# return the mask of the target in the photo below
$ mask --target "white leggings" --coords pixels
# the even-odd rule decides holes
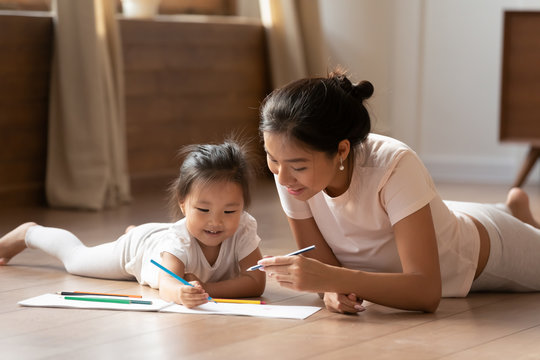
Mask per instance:
[[[45,227],[38,225],[29,228],[26,234],[25,241],[28,248],[39,249],[61,261],[68,272],[76,275],[99,278],[118,280],[131,280],[135,278],[125,271],[125,266],[127,253],[127,249],[124,236],[115,241],[91,247],[86,246],[73,234],[69,231],[57,228]]]
[[[508,209],[504,210],[500,205],[478,204],[471,204],[466,212],[474,217],[484,225],[489,235],[491,247],[488,261],[485,268],[479,277],[472,284],[471,291],[504,291],[519,292],[540,291],[540,230],[522,222],[510,214]]]

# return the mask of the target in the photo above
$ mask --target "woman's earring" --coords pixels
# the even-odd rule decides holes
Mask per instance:
[[[340,157],[340,163],[339,170],[342,171],[346,168],[344,166],[343,163],[343,159],[344,158]]]

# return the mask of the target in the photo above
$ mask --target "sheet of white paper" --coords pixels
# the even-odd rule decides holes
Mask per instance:
[[[138,304],[129,304],[113,303],[88,301],[68,300],[64,299],[64,296],[55,294],[46,294],[20,301],[18,304],[23,306],[38,307],[46,307],[92,309],[140,311],[157,311],[171,304],[163,300],[154,298],[133,299],[136,300],[148,300],[152,301],[152,305]]]
[[[274,318],[297,319],[305,319],[321,309],[320,307],[308,306],[295,306],[273,305],[246,304],[226,303],[216,303],[210,302],[194,308],[189,309],[181,305],[175,304],[161,310],[161,312],[169,312],[193,314],[208,314],[235,315],[253,316],[258,317]]]
[[[18,304],[22,306],[89,309],[121,310],[136,311],[154,311],[174,313],[199,314],[237,315],[261,317],[272,318],[297,319],[305,319],[321,309],[320,307],[308,306],[263,305],[255,304],[215,303],[211,302],[202,305],[195,308],[189,309],[181,305],[170,303],[158,298],[145,298],[136,300],[148,300],[152,301],[152,305],[132,304],[126,304],[99,302],[71,300],[64,299],[64,296],[55,294],[46,294],[20,301]]]

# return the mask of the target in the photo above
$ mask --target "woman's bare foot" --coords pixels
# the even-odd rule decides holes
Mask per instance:
[[[3,236],[0,240],[0,265],[6,265],[10,260],[13,257],[22,251],[26,248],[25,237],[27,231],[29,227],[36,225],[36,224],[32,222],[28,222],[19,226],[10,232]]]
[[[506,204],[511,211],[513,216],[528,224],[533,226],[540,229],[540,224],[536,222],[531,212],[529,202],[529,198],[527,194],[522,189],[518,188],[512,188],[507,195],[507,199]]]

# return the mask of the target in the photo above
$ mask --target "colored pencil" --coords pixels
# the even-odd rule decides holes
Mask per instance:
[[[85,292],[79,291],[75,291],[69,292],[64,291],[60,292],[57,292],[58,295],[69,296],[73,295],[76,296],[84,296],[88,295],[95,296],[105,296],[120,297],[139,298],[143,298],[141,297],[143,296],[139,295],[115,294],[111,293]]]
[[[116,303],[125,304],[136,304],[151,305],[153,301],[145,300],[131,300],[127,299],[107,298],[98,298],[88,297],[82,296],[84,297],[65,296],[64,299],[69,300],[89,301],[96,302]]]
[[[305,252],[315,249],[315,245],[311,245],[311,246],[295,251],[284,256],[291,256],[298,255]],[[262,265],[256,265],[247,269],[247,271],[253,271],[259,269],[263,267]]]
[[[253,300],[233,299],[227,299],[213,298],[214,302],[219,303],[229,303],[248,304],[266,304],[266,302],[265,301],[257,300]]]
[[[193,285],[174,273],[160,264],[155,261],[156,260],[150,259],[151,263],[155,265],[168,274],[179,281],[185,285],[193,287],[195,286]],[[210,301],[215,301],[210,297],[208,297],[209,302]]]

